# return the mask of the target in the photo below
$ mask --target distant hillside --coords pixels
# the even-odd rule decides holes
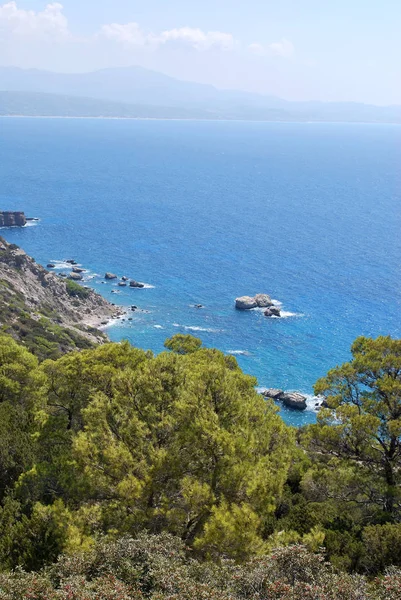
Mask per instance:
[[[201,110],[169,107],[147,106],[114,102],[92,98],[67,96],[47,93],[29,92],[0,91],[0,116],[47,116],[70,117],[98,117],[121,118],[150,118],[171,119],[216,118],[216,116]]]
[[[290,102],[276,97],[231,90],[218,90],[213,86],[177,80],[163,74],[137,67],[106,69],[90,73],[64,74],[31,69],[27,70],[8,67],[0,67],[0,103],[0,115],[76,116],[144,118],[171,118],[230,119],[286,121],[311,121],[401,123],[401,106],[382,107],[357,103]]]

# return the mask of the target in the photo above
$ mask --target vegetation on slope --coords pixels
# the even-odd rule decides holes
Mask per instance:
[[[103,299],[73,282],[66,283],[39,266],[20,249],[0,239],[0,459],[0,599],[121,600],[137,599],[167,600],[262,600],[401,600],[401,340],[358,338],[352,346],[352,361],[334,369],[316,383],[315,393],[324,395],[327,408],[320,410],[317,424],[296,431],[283,423],[274,404],[263,399],[255,390],[256,380],[242,373],[234,357],[203,347],[200,339],[179,334],[165,342],[166,351],[157,356],[124,343],[95,345],[97,331],[79,330],[82,311],[113,310]]]
[[[86,289],[72,281],[62,281],[54,274],[48,272],[18,247],[0,238],[0,331],[9,334],[24,345],[40,359],[57,358],[70,350],[90,348],[95,344],[106,339],[100,331],[84,325],[84,321],[88,314],[96,314],[97,311],[106,315],[114,310],[104,299],[90,290]]]
[[[0,338],[0,567],[4,572],[17,567],[39,572],[65,554],[60,565],[70,565],[68,573],[56,576],[57,566],[34,577],[20,573],[0,577],[0,598],[14,598],[10,589],[28,589],[34,582],[48,590],[31,598],[184,598],[192,594],[192,598],[382,598],[381,584],[343,573],[357,573],[370,577],[383,574],[391,565],[401,566],[400,436],[401,428],[401,340],[359,338],[353,346],[353,361],[330,372],[315,388],[326,396],[328,408],[320,412],[318,423],[297,432],[284,424],[275,407],[255,392],[255,379],[242,373],[234,357],[204,347],[192,336],[176,336],[165,343],[172,350],[155,356],[124,343],[110,343],[41,363],[28,350],[4,334]],[[165,568],[166,577],[173,577],[172,588],[145,587],[136,565],[123,557],[125,546],[135,552],[145,543],[149,560],[156,560],[159,541],[180,547],[182,571],[175,572],[175,558]],[[108,570],[85,566],[99,554],[109,557]],[[278,585],[273,573],[279,556],[284,570]],[[75,596],[60,591],[63,585],[76,586]],[[306,596],[308,585],[317,586],[320,595]],[[398,579],[395,571],[384,580],[391,586]],[[302,575],[290,575],[300,559]],[[125,569],[135,571],[137,579],[126,579]],[[338,596],[338,589],[349,589],[348,595]],[[332,563],[324,565],[319,556]]]

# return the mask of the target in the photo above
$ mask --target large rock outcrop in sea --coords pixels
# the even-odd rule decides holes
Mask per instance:
[[[109,272],[106,272],[104,277],[106,280],[110,280],[117,279],[117,275],[113,273]]]
[[[280,396],[279,399],[286,407],[294,409],[303,411],[307,408],[306,397],[301,394],[297,392],[286,392]]]
[[[258,306],[256,301],[254,297],[247,296],[244,296],[236,298],[235,303],[236,308],[242,310],[248,310],[254,308]]]
[[[248,296],[244,296],[236,298],[235,303],[236,308],[242,310],[248,310],[254,308],[265,308],[273,306],[273,302],[268,294],[259,293],[252,297]]]
[[[6,227],[17,226],[21,227],[26,225],[27,221],[24,212],[18,211],[0,211],[0,227]]]
[[[273,302],[270,296],[266,294],[258,293],[260,294],[256,294],[254,298],[257,304],[257,306],[261,308],[265,308],[273,306]]]
[[[77,281],[81,281],[83,278],[82,274],[74,272],[71,272],[68,276],[69,279]]]
[[[281,312],[279,307],[273,305],[273,306],[268,307],[264,312],[264,315],[267,317],[281,317]]]
[[[284,393],[284,391],[279,389],[269,388],[270,389],[266,389],[261,392],[264,397],[271,398],[274,400],[278,400]]]
[[[306,397],[298,392],[285,392],[281,390],[277,389],[266,389],[261,392],[264,397],[273,399],[273,400],[282,402],[285,407],[293,409],[302,411],[307,408]]]

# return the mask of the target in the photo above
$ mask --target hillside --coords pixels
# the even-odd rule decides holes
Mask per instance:
[[[111,118],[186,119],[208,119],[214,116],[203,110],[157,106],[148,106],[82,97],[66,96],[56,94],[36,92],[26,92],[0,91],[0,116],[25,116],[72,117],[83,118],[87,117],[96,118],[106,117]]]
[[[106,338],[103,333],[94,327],[104,318],[110,318],[118,310],[92,290],[80,287],[74,282],[68,282],[49,272],[37,263],[22,250],[0,238],[0,326],[2,331],[11,334],[14,338],[22,343],[40,358],[57,357],[67,351],[77,348],[88,348],[99,342],[104,342]]]
[[[32,69],[23,69],[0,66],[0,115],[59,116],[98,116],[140,118],[162,118],[237,119],[263,121],[311,121],[401,123],[401,106],[376,106],[352,102],[291,102],[278,97],[233,90],[221,90],[209,85],[175,79],[166,75],[139,67],[113,68],[87,73],[57,73]]]

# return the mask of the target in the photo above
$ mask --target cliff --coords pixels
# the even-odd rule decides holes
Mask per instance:
[[[14,244],[10,244],[0,237],[0,327],[2,331],[10,334],[25,345],[40,358],[55,358],[68,350],[90,347],[95,344],[107,341],[107,337],[95,327],[103,320],[110,319],[121,311],[92,290],[68,282],[49,272]]]
[[[0,227],[7,226],[22,226],[26,225],[27,221],[24,212],[16,211],[0,211]]]

